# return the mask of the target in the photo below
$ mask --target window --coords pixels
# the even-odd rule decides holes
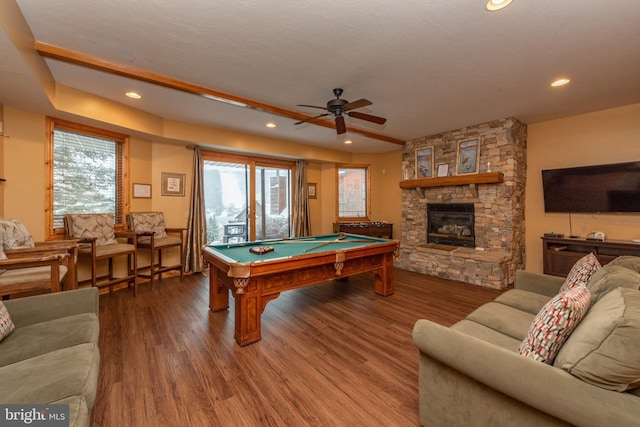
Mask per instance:
[[[48,123],[47,154],[47,205],[46,225],[50,237],[64,233],[63,218],[66,213],[112,213],[116,220],[116,227],[124,227],[124,220],[128,206],[128,136],[60,120],[49,118]]]
[[[338,186],[337,190],[338,196],[338,220],[368,220],[369,216],[369,165],[337,165],[337,177],[336,181]]]
[[[229,243],[249,241],[286,238],[291,236],[291,228],[292,178],[295,174],[295,165],[292,161],[214,152],[204,152],[204,183],[207,243]]]

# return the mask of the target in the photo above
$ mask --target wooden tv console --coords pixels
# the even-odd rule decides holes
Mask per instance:
[[[630,241],[599,241],[570,238],[554,238],[542,237],[543,243],[543,272],[546,274],[564,277],[568,274],[575,262],[590,252],[594,253],[602,265],[603,265],[622,255],[640,256],[640,244],[633,243]]]

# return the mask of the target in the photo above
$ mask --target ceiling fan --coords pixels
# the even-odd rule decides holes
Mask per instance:
[[[386,118],[358,112],[352,110],[373,104],[369,100],[361,99],[351,102],[340,98],[343,92],[342,88],[336,88],[332,90],[336,98],[327,102],[327,106],[323,107],[303,104],[297,106],[322,109],[328,112],[295,123],[295,125],[311,121],[315,119],[333,114],[335,119],[337,134],[342,134],[346,133],[346,128],[344,114],[359,119],[379,124],[385,124]]]

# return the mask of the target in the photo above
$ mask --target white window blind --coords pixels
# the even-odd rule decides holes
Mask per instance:
[[[122,182],[122,165],[121,144],[117,141],[86,134],[55,128],[54,132],[53,185],[53,222],[54,228],[63,227],[63,218],[66,213],[110,213],[114,215],[117,223],[121,216],[123,207]]]

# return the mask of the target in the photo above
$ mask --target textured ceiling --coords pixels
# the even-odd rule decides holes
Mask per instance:
[[[173,0],[7,0],[5,7],[18,7],[36,41],[285,109],[313,116],[321,111],[295,106],[299,104],[325,105],[333,97],[332,88],[341,87],[347,100],[368,99],[374,104],[358,111],[388,118],[386,125],[376,125],[347,117],[347,125],[402,140],[407,140],[511,116],[530,123],[640,102],[640,0],[618,0],[613,3],[578,0],[516,0],[501,12],[488,13],[484,8],[485,0],[427,1],[352,0],[348,2],[275,0],[268,2],[228,0],[186,0],[180,3]],[[296,120],[232,106],[161,87],[47,58],[45,65],[54,81],[170,119],[240,131],[349,151],[381,152],[399,149],[398,145],[347,133],[355,143],[346,147],[333,130],[311,124],[293,126]],[[4,31],[0,33],[0,104],[44,109],[46,84],[25,64],[31,61],[17,41],[10,39],[12,21],[0,18]],[[561,76],[571,77],[572,84],[559,89],[549,88],[550,81]],[[145,96],[138,103],[124,98],[123,91],[133,89]],[[264,126],[268,120],[278,124],[272,131]]]

